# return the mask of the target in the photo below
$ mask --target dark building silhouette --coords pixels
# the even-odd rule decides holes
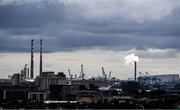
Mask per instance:
[[[50,85],[50,99],[55,100],[77,100],[77,96],[79,91],[82,91],[87,90],[85,86],[83,85]]]
[[[137,75],[137,62],[135,60],[134,65],[134,79],[136,82],[137,77],[136,79]]]
[[[33,45],[34,40],[31,40],[31,72],[30,70],[31,74],[30,72],[30,78],[33,79],[34,77],[34,58],[33,54],[34,50],[33,46],[34,44]]]
[[[54,74],[54,72],[50,71],[46,71],[48,72],[42,72],[42,75],[37,77],[36,79],[36,83],[40,88],[42,90],[49,90],[49,86],[52,85],[64,85],[69,84],[69,81],[66,79],[66,75],[62,72],[57,73],[59,74]]]

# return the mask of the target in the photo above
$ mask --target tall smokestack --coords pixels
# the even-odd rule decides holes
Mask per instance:
[[[137,68],[137,62],[135,60],[134,65],[134,80],[136,81]]]
[[[27,72],[26,78],[29,78],[29,69],[28,67]]]
[[[34,58],[33,54],[33,50],[34,52],[33,47],[33,40],[31,40],[31,72],[30,70],[31,74],[30,72],[30,78],[32,78],[33,80],[34,74],[34,63],[33,56]]]
[[[81,63],[81,78],[84,79],[84,75],[83,66]]]
[[[132,64],[134,64],[134,79],[136,82],[137,69],[137,62],[139,62],[139,57],[137,55],[136,57],[134,53],[129,55],[123,58],[125,59],[127,65]]]
[[[41,77],[42,75],[42,39],[40,39],[40,73],[39,73]]]

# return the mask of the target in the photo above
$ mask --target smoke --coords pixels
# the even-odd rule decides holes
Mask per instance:
[[[134,64],[134,62],[139,62],[139,57],[137,55],[136,57],[134,53],[129,55],[125,57],[124,57],[126,65]]]

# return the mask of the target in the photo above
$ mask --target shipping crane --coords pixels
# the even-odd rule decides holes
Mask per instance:
[[[109,75],[108,78],[110,81],[111,77],[111,71],[109,71]]]
[[[107,78],[107,76],[105,72],[104,67],[102,67],[102,74],[103,80],[106,80]]]
[[[162,80],[158,78],[154,76],[153,76],[147,72],[144,73],[144,74],[140,72],[139,73],[138,82],[139,80],[142,84],[149,85],[150,85],[152,81],[154,84],[158,82],[156,81],[160,81]]]

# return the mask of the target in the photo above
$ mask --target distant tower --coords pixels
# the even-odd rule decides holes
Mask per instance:
[[[81,63],[81,78],[84,79],[84,74],[85,76],[84,72],[83,65]]]
[[[134,79],[136,82],[137,77],[136,79],[137,69],[137,62],[135,60],[134,65]]]
[[[27,72],[26,78],[29,78],[29,69],[28,67]]]
[[[33,40],[31,40],[31,72],[30,70],[31,74],[30,72],[30,78],[32,78],[33,80],[34,74],[34,61],[33,56],[34,58],[33,54],[33,50],[34,52],[33,47]]]
[[[42,39],[40,39],[40,73],[39,73],[41,77],[42,75]]]
[[[81,77],[83,73],[83,65],[81,63]]]

